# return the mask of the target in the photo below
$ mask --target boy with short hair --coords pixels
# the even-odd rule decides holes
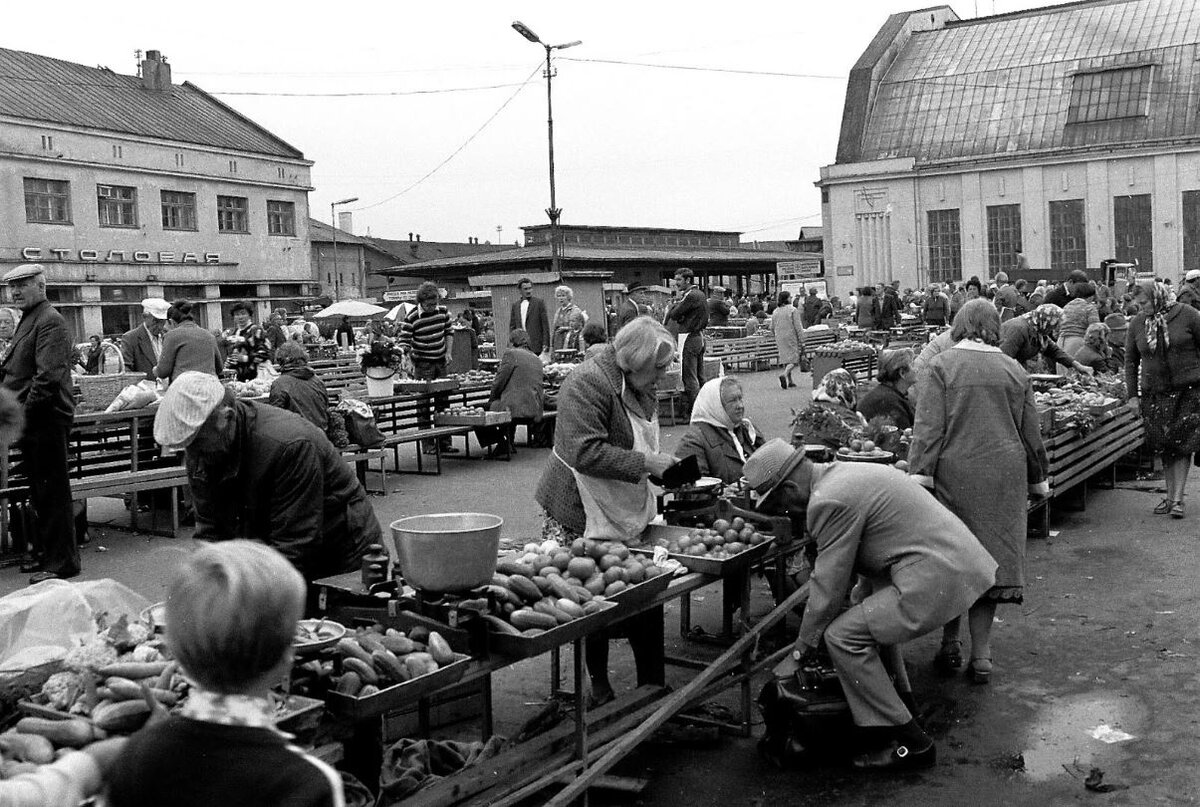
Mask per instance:
[[[345,803],[340,777],[330,766],[304,753],[273,725],[269,691],[292,663],[292,646],[307,592],[302,576],[280,553],[258,541],[233,540],[204,546],[189,557],[170,588],[166,605],[167,644],[194,685],[181,712],[132,736],[110,775],[109,802],[113,807],[206,807],[210,805],[271,805],[275,807],[341,807]]]

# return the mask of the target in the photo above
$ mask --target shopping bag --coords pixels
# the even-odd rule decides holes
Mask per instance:
[[[365,448],[375,448],[383,445],[385,438],[376,423],[371,408],[365,403],[355,399],[345,399],[338,404],[336,409],[343,414],[347,436],[350,442]]]

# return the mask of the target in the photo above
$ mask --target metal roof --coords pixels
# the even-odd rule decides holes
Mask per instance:
[[[1011,155],[1044,150],[1128,144],[1148,145],[1157,141],[1200,140],[1197,56],[1200,52],[1200,5],[1194,0],[1093,0],[975,19],[950,21],[931,30],[913,32],[881,79],[868,116],[854,136],[861,137],[861,151],[852,162],[913,156],[919,164],[966,158]],[[1148,115],[1088,123],[1067,124],[1073,73],[1152,63]]]
[[[0,48],[0,115],[99,130],[303,160],[303,153],[189,82],[172,86],[168,92],[145,89],[141,78],[25,52]]]

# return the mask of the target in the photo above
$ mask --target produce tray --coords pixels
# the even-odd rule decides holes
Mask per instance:
[[[463,426],[471,426],[478,427],[499,425],[511,422],[511,412],[486,412],[481,415],[455,415],[440,413],[436,414],[434,420],[436,425]]]
[[[730,558],[722,559],[699,557],[673,553],[668,553],[668,557],[678,561],[689,571],[719,577],[729,577],[739,573],[745,568],[765,555],[774,543],[774,536],[770,536],[759,545],[753,546]],[[647,529],[643,536],[648,546],[642,547],[629,546],[630,551],[650,555],[654,554],[653,542],[660,537],[673,537],[678,535],[691,533],[691,529],[652,524]]]
[[[276,726],[285,730],[306,716],[324,710],[326,704],[321,700],[298,695],[289,695],[283,702],[285,708],[276,712],[272,719]],[[70,714],[33,701],[23,700],[17,703],[17,709],[25,715],[59,721],[73,719],[91,720],[88,715]]]
[[[328,694],[326,703],[331,712],[354,721],[361,721],[378,717],[385,713],[402,707],[445,687],[455,684],[462,679],[472,661],[470,656],[456,653],[457,660],[430,673],[381,689],[378,693],[365,697],[354,697],[331,690]]]
[[[457,379],[447,378],[425,381],[407,379],[395,380],[394,385],[394,391],[398,394],[430,394],[457,390],[461,384]]]
[[[488,649],[499,655],[517,659],[528,658],[545,653],[573,640],[581,638],[627,616],[629,608],[620,608],[617,602],[610,599],[603,603],[600,611],[571,621],[533,637],[520,636],[491,632],[488,636]]]
[[[655,577],[647,579],[640,583],[628,587],[619,593],[607,596],[607,600],[618,603],[621,607],[638,607],[648,602],[668,587],[673,576],[668,573],[662,573]]]

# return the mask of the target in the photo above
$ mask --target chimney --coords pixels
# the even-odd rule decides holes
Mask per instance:
[[[419,243],[421,238],[420,233],[416,234],[416,242]]]
[[[350,234],[354,234],[353,227],[352,212],[348,211],[339,211],[338,216],[338,228],[341,230]]]
[[[413,240],[413,234],[414,233],[410,232],[408,234],[408,239],[411,243]]]
[[[159,50],[148,50],[145,58],[141,64],[142,81],[144,88],[154,91],[169,92],[172,86],[171,68]]]

